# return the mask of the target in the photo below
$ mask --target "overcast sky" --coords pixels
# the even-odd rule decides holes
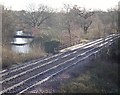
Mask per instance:
[[[81,7],[84,7],[88,9],[96,9],[107,10],[109,8],[113,7],[118,4],[118,3],[120,0],[3,0],[1,1],[0,2],[0,3],[6,6],[7,7],[11,8],[13,10],[26,10],[28,5],[33,3],[34,4],[37,6],[39,5],[37,4],[42,4],[46,5],[55,9],[59,9],[63,8],[63,4],[77,5]]]

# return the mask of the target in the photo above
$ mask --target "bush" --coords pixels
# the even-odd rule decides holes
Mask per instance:
[[[48,53],[52,53],[53,54],[57,53],[59,48],[60,42],[58,41],[48,41],[50,42],[46,42],[44,43],[45,51]]]
[[[43,46],[45,42],[49,42],[47,41],[51,40],[51,37],[50,37],[46,35],[43,34],[39,37],[35,37],[32,42],[31,44],[32,46],[37,45],[38,45],[38,44]]]
[[[101,59],[100,59],[93,61],[93,63],[89,64],[86,68],[85,72],[84,72],[80,74],[80,73],[79,69],[75,69],[77,73],[77,70],[79,74],[80,75],[74,78],[69,79],[66,83],[61,85],[60,90],[61,93],[118,93],[119,89],[118,82],[118,63],[114,63],[107,61],[109,60],[103,60],[103,58],[101,62]],[[91,67],[92,65],[92,69]]]
[[[120,46],[119,42],[120,44],[120,39],[116,40],[116,41],[108,50],[108,54],[110,59],[115,60],[120,62]]]

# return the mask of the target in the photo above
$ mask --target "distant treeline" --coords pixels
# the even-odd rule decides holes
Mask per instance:
[[[65,6],[64,4],[64,11],[57,12],[50,8],[46,6],[42,5],[39,6],[38,9],[35,9],[31,6],[28,7],[28,11],[23,10],[19,11],[15,11],[7,9],[8,8],[3,7],[2,16],[2,31],[3,43],[8,43],[10,40],[14,31],[22,30],[26,32],[32,32],[35,37],[44,37],[44,35],[48,36],[52,40],[56,40],[61,42],[62,43],[67,45],[68,46],[73,45],[80,42],[81,39],[95,39],[100,37],[117,31],[118,12],[117,8],[112,8],[110,9],[106,12],[99,10],[94,11],[88,10],[87,10],[84,8],[79,8],[81,7],[74,5],[76,6],[71,7],[71,6],[66,4]]]
[[[30,60],[34,59],[39,58],[42,56],[46,56],[48,54],[54,54],[58,52],[58,49],[60,49],[73,45],[84,42],[87,40],[92,40],[109,35],[109,34],[114,33],[119,31],[119,26],[118,28],[119,23],[118,12],[119,12],[117,8],[112,8],[110,9],[106,12],[99,10],[94,11],[88,10],[87,10],[76,5],[75,6],[71,6],[65,3],[64,8],[64,9],[59,12],[56,12],[55,10],[43,5],[39,5],[38,9],[34,9],[33,6],[29,6],[27,12],[26,10],[16,11],[11,10],[6,8],[2,5],[2,45],[3,43],[2,51],[3,55],[2,56],[2,64],[4,68],[9,67],[13,65],[14,64],[22,63],[26,61],[26,60]],[[34,40],[30,44],[34,50],[27,54],[17,54],[11,51],[10,45],[10,41],[11,41],[14,35],[15,31],[20,31],[29,32],[34,36]]]

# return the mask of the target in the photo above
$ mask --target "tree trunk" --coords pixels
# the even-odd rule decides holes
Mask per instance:
[[[70,47],[72,45],[72,41],[71,32],[69,28],[68,29],[69,36],[70,42]]]

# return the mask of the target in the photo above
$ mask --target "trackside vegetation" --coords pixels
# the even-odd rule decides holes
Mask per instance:
[[[116,47],[112,47],[108,50],[101,55],[102,56],[94,60],[88,65],[87,64],[85,72],[81,73],[80,72],[78,67],[76,71],[72,73],[71,72],[72,76],[77,75],[71,79],[64,84],[62,84],[60,88],[60,92],[65,93],[120,93],[119,90],[120,89],[119,86],[119,70],[118,68],[120,64],[119,65],[120,59],[119,60],[120,54],[120,38],[115,44],[114,42],[114,46],[116,43]],[[109,50],[109,54],[108,52]]]

